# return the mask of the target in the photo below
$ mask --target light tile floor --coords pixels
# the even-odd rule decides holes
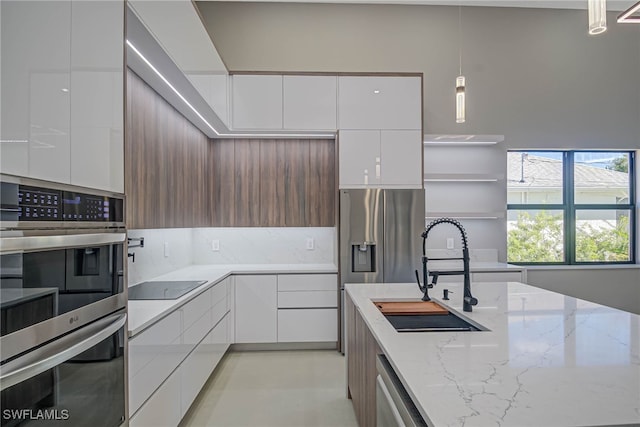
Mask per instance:
[[[346,398],[345,373],[345,357],[334,350],[275,351],[230,352],[222,361],[181,423],[181,427],[192,426],[221,426],[266,427],[270,426],[321,427],[348,427],[357,425],[351,401]]]

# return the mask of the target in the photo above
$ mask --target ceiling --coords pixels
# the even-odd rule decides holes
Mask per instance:
[[[399,4],[422,5],[474,6],[505,7],[540,8],[575,9],[587,9],[587,0],[198,0],[201,1],[252,2],[276,2],[281,3],[285,2],[292,3],[352,3],[375,4]],[[610,11],[622,11],[627,9],[634,4],[637,0],[607,0],[607,9]]]

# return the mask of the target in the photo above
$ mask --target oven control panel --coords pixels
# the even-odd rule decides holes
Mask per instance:
[[[18,184],[2,182],[0,212],[2,221],[23,222],[107,222],[111,223],[123,222],[123,198],[103,195]]]

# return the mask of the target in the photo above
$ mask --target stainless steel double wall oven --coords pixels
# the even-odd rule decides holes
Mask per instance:
[[[124,225],[124,200],[122,195],[0,174],[0,331],[0,375],[1,405],[0,418],[2,426],[59,425],[118,427],[127,422],[126,339],[126,235]]]

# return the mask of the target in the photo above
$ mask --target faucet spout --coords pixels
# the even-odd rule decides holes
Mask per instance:
[[[461,259],[463,262],[463,271],[446,272],[450,275],[459,274],[464,275],[463,311],[471,312],[474,305],[477,305],[478,301],[471,293],[470,268],[469,266],[470,260],[468,245],[468,240],[466,232],[464,228],[460,222],[451,218],[440,218],[433,221],[427,225],[425,231],[420,235],[423,239],[423,257],[422,255],[424,290],[418,279],[418,281],[421,291],[425,292],[425,298],[428,298],[428,287],[433,287],[428,285],[428,277],[430,274],[434,276],[434,285],[436,281],[438,273],[429,273],[427,267],[428,259],[426,255],[426,241],[430,232],[435,226],[446,223],[452,225],[458,229],[461,235],[462,241],[462,258],[448,258],[451,259]]]

